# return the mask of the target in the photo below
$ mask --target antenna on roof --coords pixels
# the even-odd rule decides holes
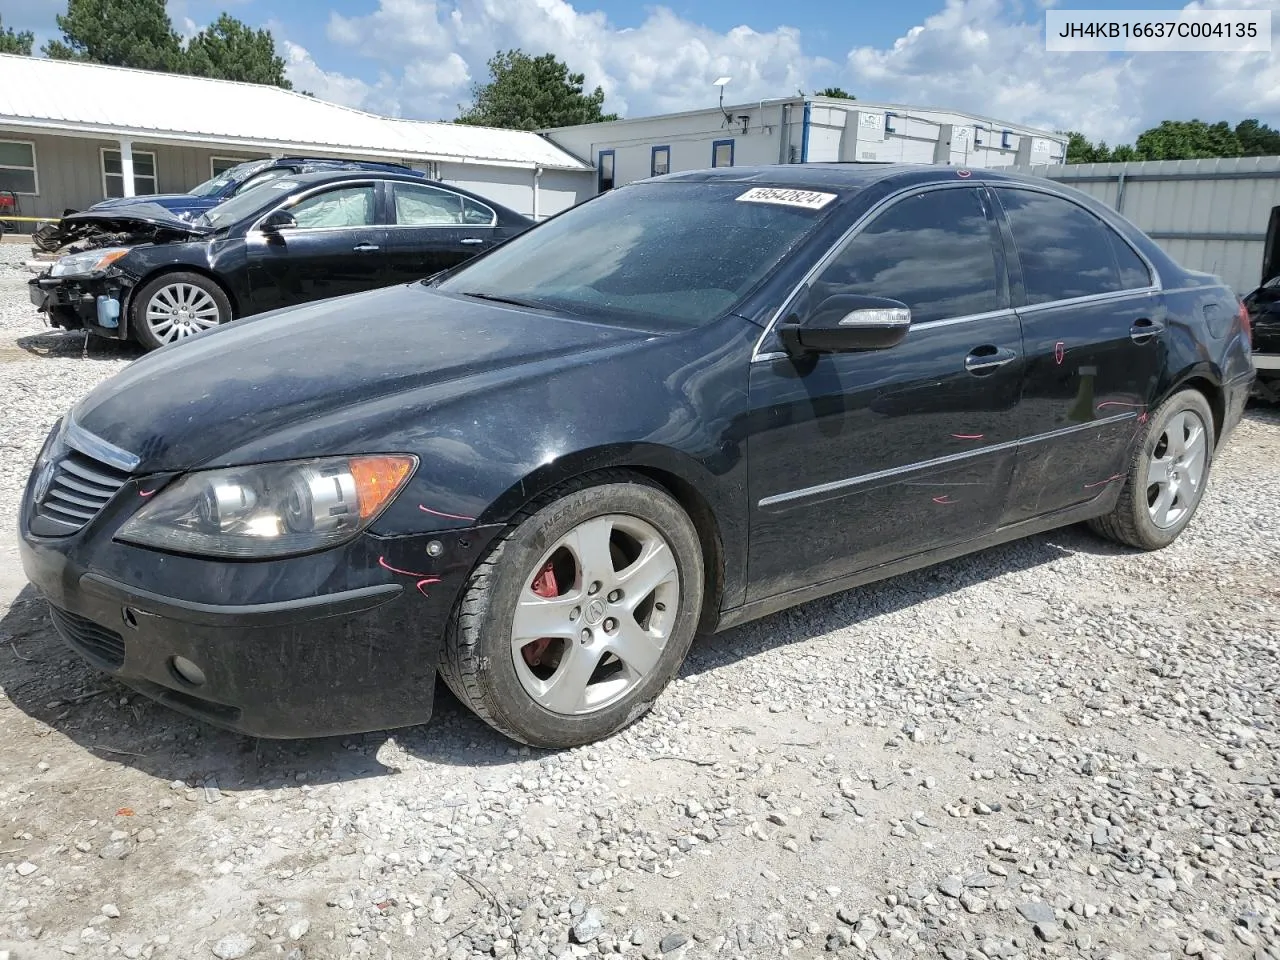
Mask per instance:
[[[732,115],[724,110],[724,87],[731,81],[732,77],[728,76],[723,76],[714,81],[713,86],[719,87],[719,108],[725,119],[723,125],[727,126],[732,123],[733,119]]]

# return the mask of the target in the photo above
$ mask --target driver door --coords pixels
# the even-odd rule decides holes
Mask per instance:
[[[1016,416],[1024,364],[1019,320],[1010,306],[1003,250],[987,194],[980,186],[961,184],[922,190],[895,199],[829,257],[792,302],[817,305],[832,295],[861,295],[899,300],[912,308],[912,326],[903,341],[888,349],[790,355],[768,334],[750,369],[750,413],[757,426],[748,441],[750,525],[748,601],[765,598],[978,537],[995,529],[1008,494],[1018,441]],[[790,322],[803,322],[805,311],[789,305],[782,314]]]
[[[272,233],[256,228],[247,236],[250,290],[255,312],[357,292],[389,283],[385,252],[387,236],[380,189],[377,180],[339,183],[307,194],[281,207],[292,215],[296,223]]]

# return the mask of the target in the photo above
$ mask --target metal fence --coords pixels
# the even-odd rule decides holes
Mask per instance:
[[[1011,168],[1020,172],[1044,177],[1079,189],[1112,206],[1161,245],[1176,260],[1188,268],[1215,273],[1242,295],[1260,284],[1266,236],[1272,208],[1280,205],[1280,157],[1060,165]]]

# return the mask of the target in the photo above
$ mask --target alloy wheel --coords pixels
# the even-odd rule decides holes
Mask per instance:
[[[1201,491],[1208,456],[1206,427],[1199,415],[1191,410],[1183,410],[1171,418],[1156,441],[1147,471],[1146,501],[1152,522],[1159,528],[1168,529],[1178,524],[1197,504]]]
[[[675,556],[669,544],[653,525],[636,517],[618,514],[590,518],[573,528],[550,548],[524,581],[512,623],[511,648],[517,675],[525,692],[543,708],[560,715],[590,714],[616,703],[655,669],[673,628],[680,603],[680,584]]]
[[[191,336],[219,325],[222,319],[216,300],[205,290],[191,283],[179,282],[160,287],[147,304],[146,323],[159,342],[168,343]]]

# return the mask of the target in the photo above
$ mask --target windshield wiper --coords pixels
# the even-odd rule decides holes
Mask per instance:
[[[485,293],[463,291],[459,293],[463,296],[539,310],[547,310],[551,308],[537,301]]]

